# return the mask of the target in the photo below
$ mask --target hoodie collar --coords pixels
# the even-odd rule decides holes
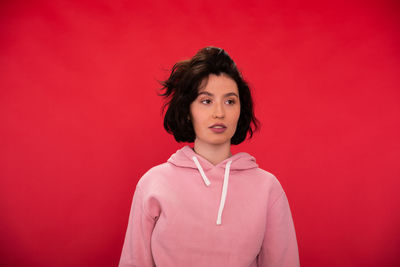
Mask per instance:
[[[259,167],[254,157],[245,152],[241,152],[237,153],[226,159],[216,165],[214,165],[206,159],[195,152],[191,147],[187,145],[177,151],[167,160],[176,166],[197,169],[195,162],[193,160],[193,155],[197,158],[202,167],[204,171],[208,171],[214,168],[220,168],[225,169],[227,163],[230,161],[232,162],[229,170],[244,170],[251,169]]]

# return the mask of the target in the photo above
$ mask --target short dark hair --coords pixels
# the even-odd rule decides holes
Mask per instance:
[[[259,127],[259,123],[254,114],[253,107],[253,102],[248,84],[242,77],[236,66],[235,62],[231,58],[223,49],[215,47],[206,47],[201,49],[189,60],[184,60],[176,63],[173,67],[168,79],[160,82],[162,86],[161,90],[166,90],[160,95],[167,99],[163,107],[163,111],[167,108],[164,118],[164,127],[168,133],[173,134],[176,142],[194,142],[196,135],[192,123],[188,118],[190,117],[190,104],[198,97],[198,89],[202,81],[211,74],[219,75],[225,74],[235,81],[238,88],[240,103],[241,104],[240,115],[237,126],[236,131],[231,139],[231,144],[237,145],[244,141],[249,133],[249,139]]]

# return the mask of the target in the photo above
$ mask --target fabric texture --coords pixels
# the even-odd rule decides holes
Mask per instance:
[[[189,146],[185,146],[170,157],[167,162],[152,168],[139,180],[134,195],[126,234],[119,265],[121,267],[135,266],[142,267],[152,266],[167,267],[191,266],[196,267],[278,267],[299,267],[298,250],[295,231],[290,209],[286,195],[277,179],[270,173],[259,168],[254,157],[246,153],[238,153],[214,166],[204,158],[194,152]]]

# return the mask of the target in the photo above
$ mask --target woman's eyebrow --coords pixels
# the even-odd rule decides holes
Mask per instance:
[[[210,97],[214,96],[213,94],[207,91],[202,91],[197,94],[199,95],[203,95],[212,96]],[[224,97],[234,96],[238,97],[238,95],[236,93],[232,92],[225,94]]]

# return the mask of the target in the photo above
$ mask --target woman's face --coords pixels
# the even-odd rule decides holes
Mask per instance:
[[[196,142],[212,145],[219,145],[229,143],[236,130],[237,124],[240,114],[240,105],[239,94],[236,82],[228,76],[224,74],[218,75],[210,74],[208,79],[204,79],[198,90],[198,97],[190,104],[190,113],[196,137]]]

